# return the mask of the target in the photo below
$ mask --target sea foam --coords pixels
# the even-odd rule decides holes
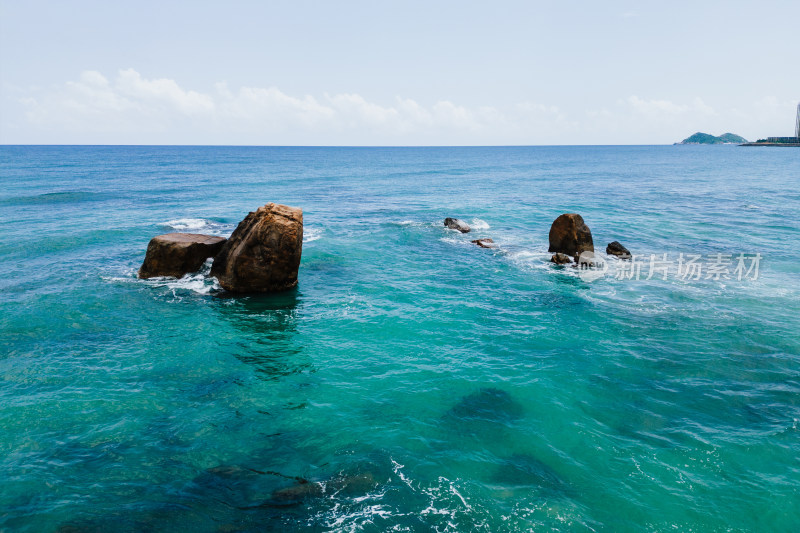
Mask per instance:
[[[212,220],[199,218],[178,218],[162,223],[161,226],[170,228],[177,231],[182,232],[190,231],[218,235],[226,235],[232,233],[234,226]]]

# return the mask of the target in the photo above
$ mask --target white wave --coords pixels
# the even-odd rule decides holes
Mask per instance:
[[[547,252],[534,251],[526,249],[522,249],[508,252],[507,257],[510,262],[519,267],[526,268],[549,268],[553,263],[548,263],[552,255]]]
[[[182,232],[185,231],[200,232],[208,234],[223,235],[228,235],[233,232],[234,226],[207,219],[195,218],[182,218],[167,221],[160,225]]]
[[[482,230],[489,229],[491,226],[485,221],[481,219],[477,218],[473,218],[470,224],[471,228],[475,230]]]
[[[153,278],[149,280],[153,286],[164,286],[171,290],[177,298],[179,292],[186,291],[191,291],[197,294],[205,295],[221,288],[216,278],[212,277],[208,277],[202,273],[195,273],[193,274],[188,274],[179,279],[171,278]]]
[[[464,237],[459,238],[462,234],[459,233],[458,236],[450,236],[442,237],[438,240],[449,244],[460,245],[467,245],[471,247],[475,247],[476,245],[470,242],[470,240],[463,238]]]
[[[183,218],[167,221],[161,225],[180,230],[194,230],[201,229],[209,225],[211,221],[197,218]]]
[[[190,292],[201,295],[206,295],[214,291],[222,290],[216,278],[209,276],[211,264],[211,259],[208,259],[200,271],[188,274],[180,278],[168,277],[157,277],[146,279],[139,279],[137,276],[137,269],[132,269],[127,271],[125,276],[116,276],[102,277],[102,280],[117,283],[133,283],[140,284],[156,288],[164,288],[169,290],[174,298],[180,300],[182,296]]]
[[[392,458],[390,458],[392,465],[393,472],[410,488],[413,490],[414,488],[411,483],[411,481],[402,471],[405,465],[401,465]]]
[[[303,230],[303,243],[307,243],[315,241],[323,237],[324,230],[320,228],[304,227]]]
[[[443,226],[441,221],[432,222],[432,221],[424,222],[426,221],[412,220],[409,219],[398,222],[392,222],[392,224],[403,227],[436,227]]]

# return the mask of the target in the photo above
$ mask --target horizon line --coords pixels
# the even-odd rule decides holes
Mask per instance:
[[[529,144],[509,144],[485,145],[481,144],[471,145],[345,145],[305,145],[233,144],[122,144],[64,143],[0,143],[0,147],[42,147],[46,146],[55,147],[216,147],[239,148],[522,148],[545,147],[618,147],[671,146],[694,146],[695,144],[670,143],[666,144]],[[708,146],[714,146],[737,145],[735,143],[708,144]]]

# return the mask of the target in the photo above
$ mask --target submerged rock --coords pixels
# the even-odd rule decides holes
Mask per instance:
[[[222,248],[226,241],[223,237],[198,234],[178,233],[170,233],[154,237],[149,243],[145,259],[138,273],[139,278],[150,278],[160,276],[166,276],[181,277],[185,274],[199,270],[207,259],[216,255]]]
[[[321,483],[308,481],[300,483],[274,491],[271,496],[268,502],[269,505],[295,505],[301,503],[307,499],[319,497],[324,494],[324,487]]]
[[[631,257],[629,250],[617,241],[613,241],[607,245],[606,252],[609,255],[613,255],[618,257],[621,259],[630,259]]]
[[[210,274],[216,277],[223,288],[232,292],[275,292],[289,289],[297,285],[297,277],[302,251],[303,225],[303,214],[301,209],[270,203],[250,213],[238,226],[214,260]]]
[[[450,229],[458,230],[462,233],[467,233],[471,231],[470,225],[459,219],[447,217],[444,221],[444,226]]]
[[[308,499],[336,493],[343,491],[350,494],[364,494],[375,488],[377,484],[372,473],[367,472],[362,474],[350,475],[340,475],[323,482],[304,481],[297,484],[274,491],[267,505],[296,505]]]
[[[570,491],[570,487],[552,467],[532,455],[524,454],[514,454],[501,463],[491,478],[494,483],[509,487],[523,487],[528,490],[532,489],[551,497],[562,495]]]
[[[495,248],[494,242],[493,239],[489,238],[486,238],[482,239],[472,240],[471,242],[478,245],[479,247],[484,248]]]
[[[562,214],[552,223],[549,235],[549,252],[565,254],[575,258],[585,251],[594,251],[593,241],[590,229],[585,223],[580,215],[574,214]]]
[[[447,416],[461,421],[476,420],[495,422],[510,422],[521,418],[523,414],[523,407],[506,391],[492,387],[482,388],[464,397],[452,408],[448,411]]]
[[[567,255],[562,253],[556,253],[551,257],[550,261],[556,264],[562,265],[572,263],[573,259]]]

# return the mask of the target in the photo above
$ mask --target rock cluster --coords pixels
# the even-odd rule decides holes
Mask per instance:
[[[178,277],[199,270],[208,258],[214,257],[211,273],[225,290],[240,293],[283,291],[297,286],[298,273],[302,252],[303,230],[303,213],[301,209],[273,203],[269,203],[248,214],[228,239],[217,236],[182,233],[171,233],[154,237],[148,245],[146,256],[138,274],[141,279],[162,276]],[[549,261],[561,265],[575,262],[584,267],[597,266],[598,261],[594,254],[594,245],[591,231],[579,214],[565,212],[552,223],[549,234],[549,252],[554,253]],[[606,247],[606,253],[624,259],[631,259],[631,253],[616,240]],[[444,219],[445,227],[464,233],[472,231],[469,225],[458,219],[449,217]],[[482,248],[496,248],[492,238],[481,238],[470,241]]]
[[[593,240],[591,231],[580,215],[572,213],[561,214],[552,224],[549,234],[549,252],[555,252],[550,261],[557,264],[567,264],[573,261],[580,266],[595,266],[603,261],[595,260]],[[631,259],[631,253],[621,244],[617,240],[607,244],[606,253],[624,259]]]
[[[139,271],[139,278],[162,276],[181,277],[185,274],[199,270],[208,257],[214,257],[210,275],[217,277],[221,286],[228,291],[241,293],[256,292],[274,292],[286,290],[296,286],[302,251],[303,227],[303,214],[301,209],[270,203],[250,213],[238,226],[229,239],[223,237],[195,234],[175,233],[157,236],[150,241],[144,262]]]

